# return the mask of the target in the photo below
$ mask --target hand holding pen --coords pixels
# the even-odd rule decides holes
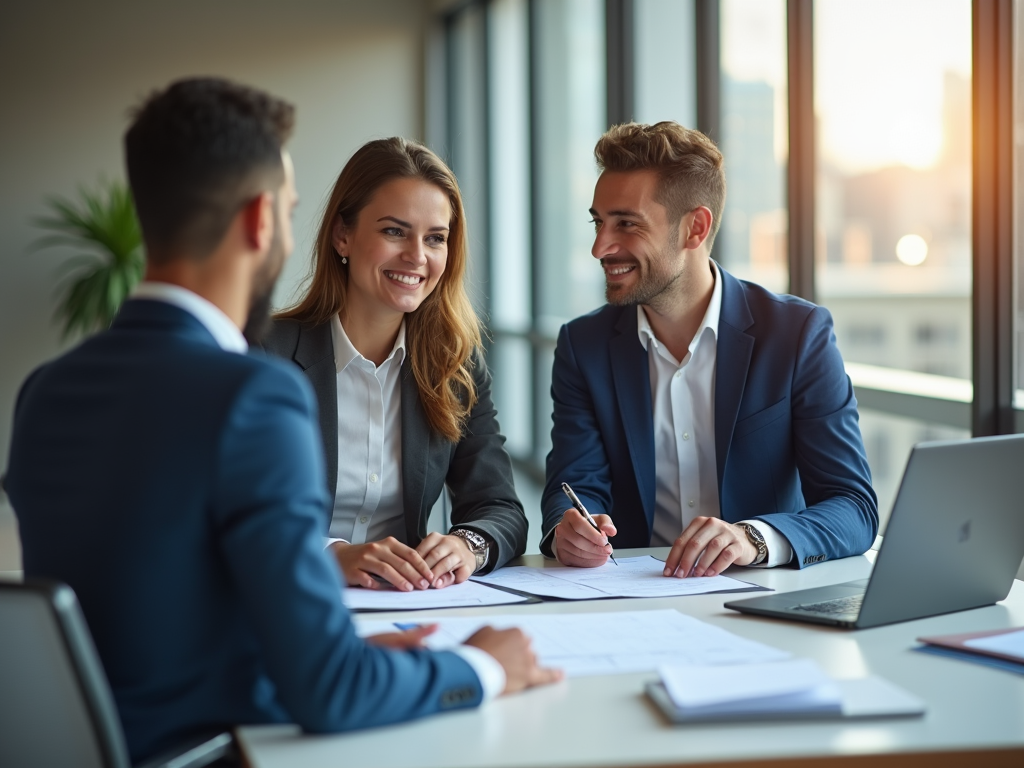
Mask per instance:
[[[615,535],[616,529],[607,515],[592,516],[567,483],[562,483],[562,489],[580,516],[573,515],[572,510],[568,510],[555,530],[555,548],[558,559],[562,564],[583,567],[594,567],[604,563],[609,555],[617,566],[608,538]],[[604,538],[603,542],[596,541],[594,532]]]

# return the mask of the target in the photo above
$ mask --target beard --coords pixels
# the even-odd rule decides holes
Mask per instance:
[[[269,249],[267,257],[263,265],[254,277],[249,312],[243,334],[250,346],[260,344],[270,327],[272,300],[274,288],[283,268],[286,254],[280,234],[280,226],[275,226],[275,233]]]
[[[651,305],[657,302],[658,297],[670,289],[682,276],[681,271],[670,272],[661,268],[672,263],[673,258],[678,257],[667,247],[644,263],[635,260],[601,259],[602,265],[620,266],[633,265],[636,279],[633,285],[629,287],[613,282],[606,282],[606,290],[605,294],[607,303],[614,306],[625,306],[638,304]]]

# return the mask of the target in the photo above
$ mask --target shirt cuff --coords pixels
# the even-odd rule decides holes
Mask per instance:
[[[740,522],[753,526],[763,536],[767,549],[767,558],[761,563],[750,567],[768,568],[789,563],[793,556],[792,546],[784,536],[771,526],[760,520],[745,520]]]
[[[324,548],[325,550],[335,543],[339,542],[348,544],[349,542],[341,538],[337,538],[325,537],[324,542]]]
[[[471,666],[479,679],[482,690],[482,703],[492,700],[498,696],[504,691],[506,684],[506,675],[503,666],[487,652],[473,646],[462,645],[449,649],[458,655]]]

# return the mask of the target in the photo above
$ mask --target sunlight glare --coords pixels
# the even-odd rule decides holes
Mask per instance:
[[[901,119],[895,120],[888,135],[888,154],[903,164],[912,168],[921,169],[932,167],[937,161],[942,150],[943,136],[941,119],[935,119],[927,114],[904,114]],[[884,150],[879,154],[885,154]]]
[[[928,253],[928,246],[926,241],[920,235],[914,234],[907,234],[900,238],[896,246],[896,254],[899,261],[908,266],[917,266],[923,263],[927,257]]]

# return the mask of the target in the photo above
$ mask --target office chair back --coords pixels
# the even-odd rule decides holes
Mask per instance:
[[[35,768],[74,766],[81,768],[131,768],[123,733],[110,689],[74,592],[64,584],[37,581],[24,583],[0,582],[0,766]]]

